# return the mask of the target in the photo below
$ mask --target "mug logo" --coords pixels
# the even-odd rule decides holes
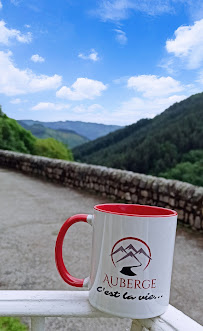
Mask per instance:
[[[112,262],[115,267],[119,267],[122,274],[130,276],[136,276],[135,270],[144,270],[148,267],[151,260],[152,260],[151,255],[151,251],[148,245],[142,240],[138,238],[132,237],[128,237],[120,239],[116,242],[112,248],[111,254],[110,254]]]

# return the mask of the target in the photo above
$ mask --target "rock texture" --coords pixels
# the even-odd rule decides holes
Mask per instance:
[[[175,180],[169,180],[162,178],[121,170],[106,167],[66,161],[37,156],[32,155],[0,150],[0,166],[8,168],[12,168],[27,174],[43,177],[53,182],[60,183],[66,186],[78,188],[96,192],[100,194],[104,197],[109,197],[114,200],[121,202],[154,205],[167,208],[171,208],[177,211],[179,221],[192,228],[199,231],[203,230],[203,188]]]

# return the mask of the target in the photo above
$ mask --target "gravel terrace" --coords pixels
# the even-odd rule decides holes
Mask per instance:
[[[81,213],[91,214],[93,205],[100,203],[111,202],[108,199],[82,191],[75,190],[21,174],[10,170],[0,169],[0,262],[0,289],[25,290],[77,290],[63,282],[56,269],[54,259],[54,252],[56,237],[61,226],[68,217],[74,214]],[[203,283],[203,275],[201,271],[203,239],[201,234],[179,226],[177,231],[170,303],[199,323],[203,323],[203,317],[201,312],[202,304],[201,288]],[[65,260],[70,272],[75,276],[81,278],[86,277],[89,273],[91,249],[91,228],[86,224],[74,224],[67,234],[64,245]],[[115,318],[109,319],[78,319],[46,318],[46,329],[50,331],[61,330],[77,331],[84,330],[109,331],[130,330],[131,320]]]

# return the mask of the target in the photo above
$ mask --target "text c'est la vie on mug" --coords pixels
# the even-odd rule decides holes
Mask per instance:
[[[136,319],[151,318],[163,314],[166,310],[169,304],[170,287],[177,220],[177,212],[169,209],[154,206],[150,206],[131,204],[102,204],[94,206],[94,211],[93,215],[81,214],[75,215],[66,220],[61,229],[58,235],[56,243],[55,254],[56,264],[59,272],[64,281],[73,286],[80,287],[87,287],[89,290],[89,300],[91,305],[99,310],[116,316]],[[65,266],[63,259],[62,250],[64,238],[67,231],[71,225],[78,222],[85,222],[93,226],[91,269],[90,276],[84,279],[79,279],[70,275]]]

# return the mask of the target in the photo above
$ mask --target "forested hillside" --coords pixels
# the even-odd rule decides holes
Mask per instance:
[[[29,130],[35,137],[43,139],[48,138],[53,138],[59,141],[60,141],[71,148],[73,148],[82,144],[89,141],[87,138],[80,135],[73,131],[69,130],[54,130],[37,123],[30,125],[25,124],[23,121],[19,120],[18,123],[27,130]]]
[[[2,111],[0,106],[0,149],[10,150],[13,151],[32,154],[68,160],[73,160],[72,152],[62,143],[52,138],[44,139],[38,139],[32,135],[31,131],[28,131],[18,124],[15,120],[8,117]]]
[[[172,178],[179,173],[178,179],[182,180],[183,175],[189,171],[190,183],[193,176],[194,168],[197,174],[197,179],[193,183],[197,185],[203,185],[202,171],[203,163],[202,153],[203,145],[203,92],[190,97],[182,102],[176,103],[170,107],[161,114],[152,119],[145,119],[141,120],[136,123],[78,147],[73,150],[75,159],[82,162],[104,165],[110,167],[124,169],[147,174],[160,175]],[[180,173],[183,173],[181,178]]]
[[[1,149],[10,150],[18,152],[34,154],[34,147],[36,139],[31,133],[23,128],[14,120],[8,117],[2,111],[0,106],[0,147]]]

